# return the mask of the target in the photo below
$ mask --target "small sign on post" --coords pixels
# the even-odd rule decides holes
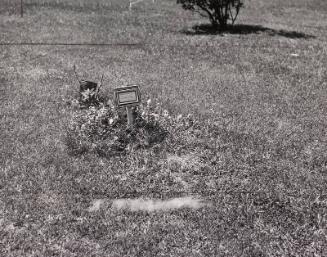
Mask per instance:
[[[20,3],[20,9],[21,17],[23,17],[24,10],[23,7],[23,0],[21,0]]]
[[[128,123],[128,127],[132,127],[134,122],[134,120],[132,108],[134,106],[138,106],[141,101],[141,96],[140,92],[139,87],[138,85],[129,85],[127,86],[114,89],[114,95],[115,103],[117,107],[126,107],[127,117]]]

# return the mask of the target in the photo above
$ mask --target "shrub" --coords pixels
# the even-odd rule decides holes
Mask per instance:
[[[243,4],[243,0],[177,0],[177,3],[182,5],[184,9],[193,11],[198,13],[202,16],[208,17],[211,23],[214,28],[226,29],[229,19],[233,25],[235,21]]]

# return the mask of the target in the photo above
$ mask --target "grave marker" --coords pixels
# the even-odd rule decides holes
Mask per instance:
[[[132,107],[135,106],[139,105],[141,101],[141,96],[140,92],[139,87],[138,85],[129,85],[127,86],[114,89],[114,95],[115,103],[118,108],[121,107],[126,107],[127,116],[128,122],[128,127],[134,126],[133,125],[134,119],[133,114]]]

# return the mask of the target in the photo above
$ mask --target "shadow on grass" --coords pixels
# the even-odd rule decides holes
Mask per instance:
[[[229,25],[225,30],[221,30],[217,28],[212,27],[211,24],[202,24],[194,26],[193,25],[192,30],[181,31],[185,34],[190,35],[216,35],[225,33],[232,34],[253,34],[266,33],[271,36],[281,36],[294,39],[305,38],[303,39],[315,38],[315,36],[306,34],[304,33],[295,31],[277,30],[261,26],[261,25],[238,24],[234,25]]]

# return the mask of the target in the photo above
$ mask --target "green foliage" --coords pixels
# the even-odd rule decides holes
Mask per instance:
[[[177,3],[182,5],[184,9],[193,11],[198,13],[203,16],[208,17],[213,27],[218,27],[219,25],[221,29],[225,29],[229,20],[234,24],[241,8],[244,5],[243,0],[177,0]]]

